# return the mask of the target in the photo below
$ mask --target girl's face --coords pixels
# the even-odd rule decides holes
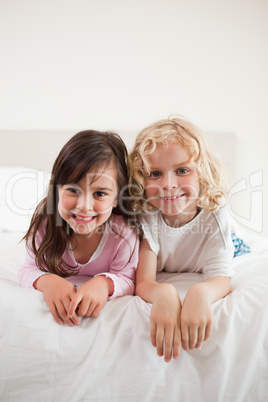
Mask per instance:
[[[78,183],[70,183],[60,186],[59,191],[58,211],[60,215],[70,226],[76,234],[85,235],[93,234],[95,230],[106,222],[111,215],[113,207],[117,207],[117,172],[114,166],[110,166],[110,167],[103,169],[89,171]]]
[[[158,144],[154,152],[147,157],[150,169],[150,173],[145,175],[145,193],[148,200],[151,204],[162,212],[164,219],[169,226],[181,226],[193,219],[196,215],[198,211],[197,205],[197,201],[199,193],[199,181],[197,171],[195,167],[190,161],[190,155],[187,149],[180,146],[179,143],[174,142],[166,145]]]

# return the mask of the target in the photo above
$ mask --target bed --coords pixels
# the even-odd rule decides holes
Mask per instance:
[[[149,340],[149,318],[151,305],[136,296],[128,296],[108,301],[97,318],[83,318],[80,327],[59,326],[51,315],[40,291],[19,287],[17,277],[17,271],[24,258],[25,246],[21,239],[29,223],[30,216],[37,201],[43,197],[49,178],[50,167],[60,148],[74,132],[2,132],[0,136],[5,145],[1,150],[0,185],[0,353],[0,402],[32,402],[41,401],[78,402],[82,401],[111,402],[160,402],[164,401],[239,402],[263,402],[268,400],[268,239],[236,226],[236,233],[243,238],[251,248],[251,252],[234,258],[233,263],[236,274],[233,281],[231,294],[213,304],[214,322],[212,335],[198,350],[182,351],[179,359],[166,363],[163,358],[158,357]],[[190,285],[203,279],[200,274],[178,274],[158,273],[158,281],[173,283],[182,299]],[[234,160],[235,138],[231,133],[216,133],[212,136],[228,166]],[[120,133],[130,147],[136,134],[129,132]],[[232,151],[226,143],[230,140],[234,141]]]

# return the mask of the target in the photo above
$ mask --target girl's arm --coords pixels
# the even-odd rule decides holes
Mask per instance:
[[[180,323],[180,312],[181,306],[179,297],[175,288],[170,284],[165,283],[161,284],[156,282],[156,276],[157,256],[150,248],[148,242],[145,238],[141,243],[139,257],[139,262],[136,277],[136,295],[140,297],[147,302],[152,303],[152,308],[150,318],[150,334],[152,345],[157,348],[157,354],[164,357],[165,361],[170,362],[173,350],[173,358],[179,358],[181,344]]]
[[[42,292],[45,300],[47,303],[53,317],[57,323],[61,324],[65,323],[71,326],[81,324],[76,314],[70,320],[67,313],[71,299],[76,292],[75,286],[66,280],[57,275],[41,271],[36,265],[34,253],[27,249],[26,251],[24,264],[20,268],[18,272],[18,278],[21,286],[30,288],[32,287]],[[41,228],[36,235],[36,244],[39,248],[43,234]]]
[[[136,269],[138,262],[139,239],[134,230],[129,227],[125,227],[124,234],[123,236],[117,236],[118,242],[116,246],[117,250],[115,258],[111,262],[109,272],[105,272],[98,274],[93,278],[88,281],[79,288],[76,294],[73,298],[68,312],[69,318],[73,319],[73,316],[77,310],[79,316],[88,316],[97,317],[108,299],[126,295],[133,295],[134,293]],[[110,255],[104,255],[103,259],[109,261]]]
[[[210,336],[212,331],[213,317],[211,304],[230,293],[231,289],[231,279],[228,277],[224,277],[218,276],[193,285],[189,289],[184,300],[181,313],[181,325],[182,347],[186,350],[197,348]]]
[[[81,324],[76,314],[73,314],[71,320],[68,316],[68,312],[70,304],[72,299],[76,293],[76,287],[71,283],[65,279],[57,275],[53,274],[46,274],[39,277],[33,284],[36,289],[42,292],[47,303],[51,313],[56,322],[62,325],[64,322],[70,326],[79,325]]]
[[[135,291],[135,278],[139,255],[139,238],[136,232],[131,228],[127,226],[124,226],[121,237],[117,237],[119,243],[115,244],[116,254],[110,263],[108,272],[104,272],[95,276],[103,276],[110,279],[113,284],[113,292],[109,294],[109,299],[129,295],[133,295]],[[110,256],[106,256],[109,262]]]
[[[109,296],[113,294],[114,290],[114,285],[111,279],[101,275],[102,276],[97,276],[89,280],[80,287],[77,292],[73,297],[68,310],[68,316],[70,320],[75,320],[76,315],[76,311],[79,316],[93,317],[97,317],[107,301]]]

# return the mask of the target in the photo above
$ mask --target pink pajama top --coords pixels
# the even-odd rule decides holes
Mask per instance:
[[[96,250],[87,263],[81,264],[76,262],[70,245],[63,254],[64,261],[68,264],[79,268],[79,273],[66,279],[78,286],[84,283],[94,276],[103,275],[112,279],[114,286],[114,292],[109,299],[121,296],[134,294],[135,284],[135,273],[138,261],[139,241],[138,237],[134,230],[127,225],[122,217],[114,215],[108,224],[106,221],[104,232],[101,240]],[[36,266],[34,254],[28,250],[27,251],[24,264],[19,270],[18,274],[19,282],[21,286],[30,288],[39,277],[48,273],[42,271]],[[36,245],[39,246],[44,235],[44,228],[41,227],[36,236]]]

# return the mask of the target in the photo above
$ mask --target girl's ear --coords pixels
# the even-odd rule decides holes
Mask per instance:
[[[116,198],[113,204],[113,208],[116,208],[118,205],[118,201]]]

